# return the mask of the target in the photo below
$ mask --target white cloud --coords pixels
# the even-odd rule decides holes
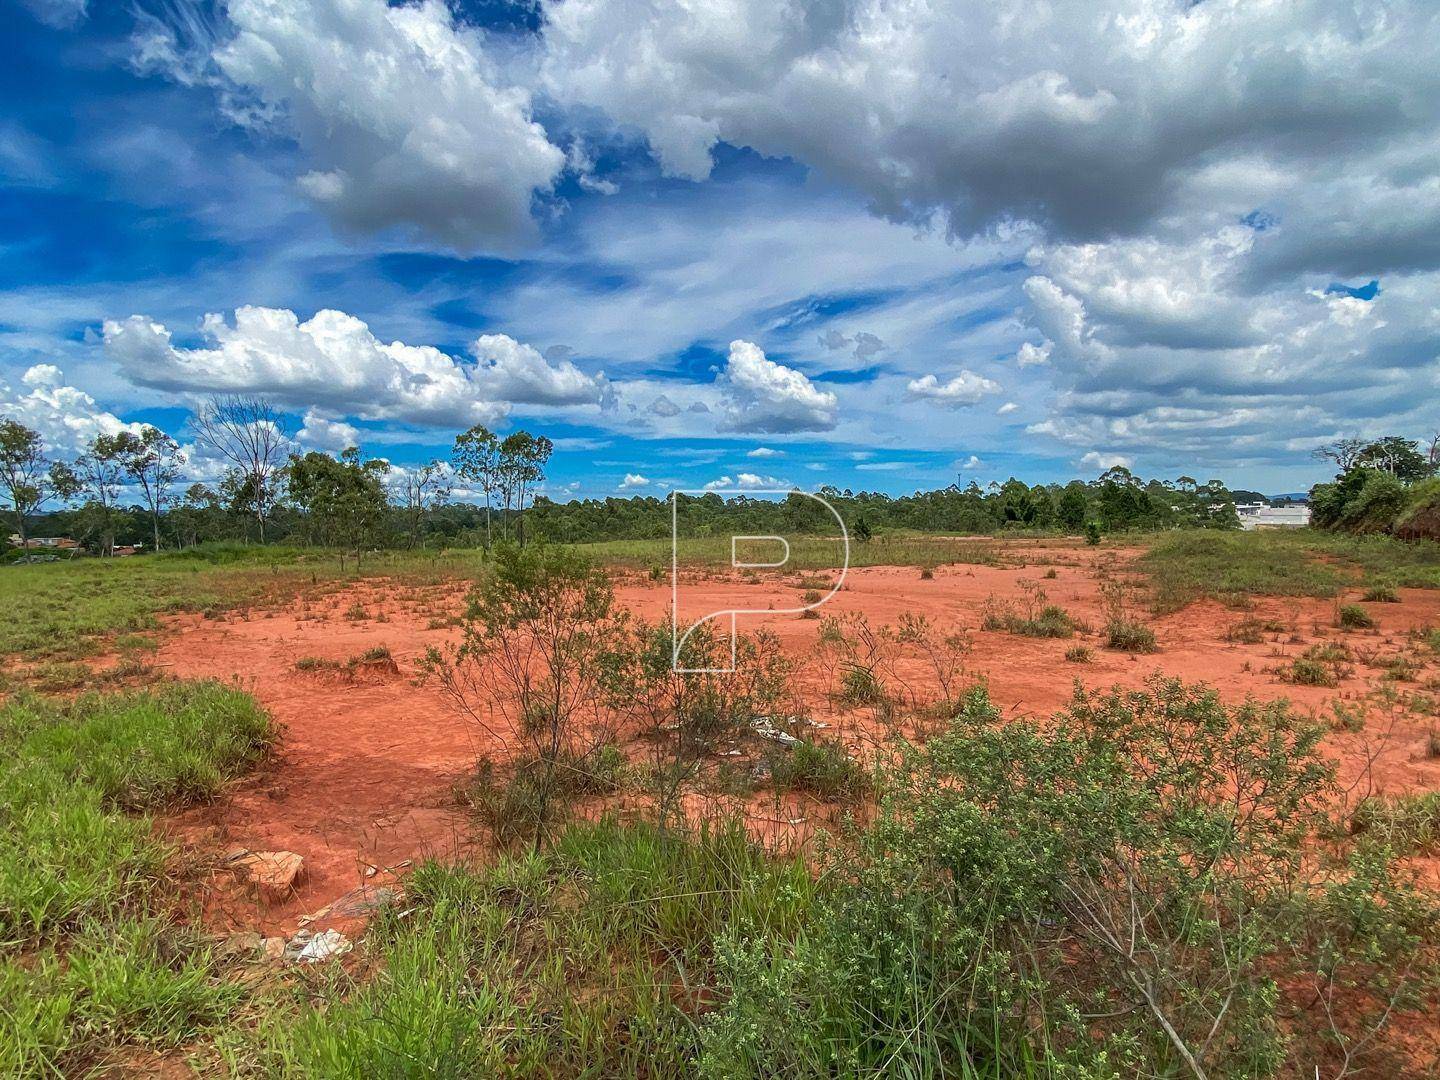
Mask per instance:
[[[1019,406],[1015,401],[1008,401],[1001,405],[996,411],[996,416],[1004,416],[1018,410]]]
[[[340,420],[329,418],[313,410],[309,410],[304,414],[302,427],[295,437],[297,441],[308,446],[333,453],[339,453],[350,447],[360,445],[360,432],[355,426]]]
[[[977,404],[985,396],[997,393],[1002,389],[999,384],[974,372],[962,369],[959,374],[943,384],[931,373],[907,383],[907,396],[917,400],[928,400],[954,408]]]
[[[977,456],[972,454],[966,460],[952,463],[952,467],[961,471],[973,472],[985,468],[985,463]]]
[[[648,478],[641,474],[635,473],[626,473],[619,486],[620,490],[629,490],[641,488],[648,486],[652,483]]]
[[[480,364],[473,377],[489,397],[511,403],[560,406],[567,405],[599,404],[606,398],[606,383],[603,372],[591,377],[566,358],[547,360],[538,350],[502,334],[491,334],[478,337],[472,349]]]
[[[768,475],[763,475],[747,472],[739,472],[733,476],[724,475],[704,485],[705,490],[721,492],[726,491],[788,490],[793,486],[789,481]]]
[[[650,404],[649,409],[655,415],[664,418],[669,418],[679,415],[682,411],[680,407],[664,393],[658,395]]]
[[[1096,469],[1104,471],[1117,466],[1128,468],[1132,467],[1134,461],[1125,455],[1095,451],[1090,451],[1083,455],[1078,462],[1079,467]]]
[[[38,432],[50,453],[61,456],[77,454],[97,435],[112,435],[124,430],[139,432],[141,425],[125,423],[113,414],[100,408],[93,397],[81,390],[65,384],[63,373],[54,365],[43,364],[30,367],[20,378],[24,389],[16,389],[0,381],[0,416],[12,419]]]
[[[723,430],[742,432],[779,433],[830,430],[837,424],[838,399],[834,393],[817,389],[803,373],[768,359],[758,346],[748,341],[731,341],[726,367],[718,380],[727,398]]]
[[[339,311],[324,310],[302,323],[295,313],[282,309],[243,307],[235,312],[233,326],[218,315],[207,315],[202,325],[210,346],[190,349],[175,347],[169,329],[141,316],[103,323],[104,349],[128,378],[141,385],[194,394],[241,392],[263,394],[291,407],[324,410],[331,414],[445,427],[497,422],[507,414],[510,403],[562,405],[601,401],[605,391],[603,376],[587,376],[567,360],[550,365],[532,348],[502,335],[487,335],[474,343],[479,365],[465,364],[434,347],[380,342],[363,321]]]
[[[87,17],[88,0],[23,0],[24,5],[41,22],[58,29],[66,29],[76,26]]]
[[[746,457],[759,459],[786,456],[784,451],[768,447],[762,446],[748,451]]]
[[[1440,11],[1424,0],[1375,4],[1328,0],[1259,4],[1127,0],[1101,9],[1089,2],[896,3],[868,0],[818,9],[800,1],[735,0],[703,6],[571,0],[546,3],[541,58],[542,85],[558,100],[603,109],[614,121],[643,130],[665,173],[697,180],[709,175],[716,140],[795,160],[858,190],[888,217],[923,221],[938,217],[958,235],[1014,220],[1039,220],[1060,236],[1087,237],[1131,233],[1196,207],[1245,214],[1268,196],[1284,199],[1284,181],[1326,175],[1344,161],[1354,191],[1383,176],[1383,232],[1420,247],[1434,218],[1428,169],[1399,170],[1397,144],[1423,149],[1440,92]],[[1332,246],[1338,253],[1373,220],[1325,202],[1351,225]],[[1297,191],[1294,206],[1312,201]]]
[[[203,41],[229,115],[293,138],[307,166],[297,178],[298,187],[343,228],[373,232],[396,228],[440,246],[465,251],[505,247],[535,234],[531,211],[535,191],[548,191],[565,165],[565,154],[532,118],[531,92],[508,79],[494,60],[481,33],[458,22],[442,0],[392,6],[383,0],[230,0],[224,7],[232,32],[222,41]],[[185,49],[172,38],[189,27],[177,12],[174,25],[156,24],[141,42],[143,61],[167,66],[180,77],[196,77],[175,66]]]
[[[1048,363],[1051,346],[1049,341],[1037,346],[1030,342],[1023,342],[1016,355],[1016,361],[1020,367],[1037,366]]]

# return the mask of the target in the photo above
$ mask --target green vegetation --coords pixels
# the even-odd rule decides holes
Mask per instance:
[[[1429,541],[1408,542],[1385,536],[1356,536],[1297,529],[1231,533],[1200,531],[1174,533],[1159,537],[1138,563],[1150,582],[1155,610],[1159,613],[1173,612],[1204,596],[1222,600],[1253,595],[1335,597],[1347,586],[1368,580],[1381,590],[1402,586],[1440,588],[1440,544]]]
[[[1135,653],[1154,653],[1158,648],[1154,631],[1141,623],[1117,618],[1107,623],[1105,629],[1106,644],[1110,648]]]
[[[1370,836],[1401,853],[1422,853],[1433,854],[1440,845],[1440,792],[1425,792],[1395,797],[1374,797],[1367,799],[1358,806],[1351,820],[1351,831]]]
[[[805,791],[829,802],[860,798],[869,790],[869,777],[863,766],[848,755],[841,747],[829,742],[802,740],[794,745],[777,750],[768,755],[767,762],[773,787],[779,792]]]
[[[1373,629],[1377,624],[1375,619],[1363,607],[1353,604],[1346,604],[1339,608],[1337,618],[1338,625],[1343,629],[1351,630],[1364,629]]]
[[[1435,905],[1396,871],[1385,848],[1362,829],[1347,850],[1307,848],[1306,839],[1334,836],[1332,775],[1315,752],[1319,733],[1279,704],[1226,707],[1213,692],[1157,678],[1141,691],[1077,692],[1068,709],[1045,722],[1006,721],[981,689],[969,693],[944,731],[924,745],[901,744],[876,776],[877,812],[821,847],[817,867],[760,851],[737,822],[680,830],[610,820],[567,828],[545,851],[504,858],[486,870],[426,864],[411,877],[404,910],[383,913],[365,942],[373,960],[354,978],[335,971],[317,997],[280,1005],[263,1019],[252,1045],[235,1049],[264,1074],[276,1076],[468,1075],[706,1077],[815,1076],[1272,1076],[1290,1065],[1349,1055],[1354,1066],[1386,1071],[1389,1023],[1436,986]]]
[[[1046,595],[1036,582],[1021,581],[1022,597],[1018,604],[998,601],[993,597],[987,600],[983,611],[981,624],[983,629],[1002,631],[1022,636],[1045,638],[1070,638],[1082,627],[1070,614],[1060,607],[1049,603]]]
[[[200,935],[174,918],[175,895],[166,869],[173,853],[138,813],[208,800],[267,753],[274,734],[269,721],[248,696],[215,683],[168,684],[145,692],[108,696],[88,695],[64,705],[27,695],[0,706],[0,821],[0,1074],[8,1076],[81,1075],[108,1049],[125,1043],[162,1048],[181,1045],[231,1012],[241,991],[220,979],[216,959]]]

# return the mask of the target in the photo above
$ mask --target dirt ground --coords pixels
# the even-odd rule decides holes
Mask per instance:
[[[256,696],[285,728],[276,760],[218,804],[190,812],[168,824],[202,850],[290,850],[303,855],[306,869],[290,901],[267,906],[241,892],[217,889],[210,910],[228,928],[288,934],[301,919],[359,887],[383,883],[423,856],[452,854],[471,842],[472,828],[452,792],[480,756],[502,751],[452,710],[435,687],[415,684],[416,662],[427,647],[453,638],[457,631],[441,624],[462,605],[464,584],[393,589],[370,582],[277,609],[257,610],[216,622],[189,615],[175,620],[158,656],[159,663],[177,676],[231,679]],[[1427,757],[1427,738],[1435,720],[1376,703],[1371,693],[1382,684],[1379,664],[1405,647],[1408,631],[1440,624],[1440,591],[1402,590],[1401,603],[1365,605],[1379,623],[1376,630],[1344,633],[1335,628],[1336,601],[1256,598],[1253,611],[1241,612],[1207,601],[1149,621],[1161,647],[1154,655],[1132,655],[1103,648],[1100,577],[1121,575],[1134,552],[1069,547],[1006,545],[1006,566],[939,566],[928,580],[914,566],[852,569],[841,591],[816,613],[844,619],[863,616],[875,629],[913,613],[969,637],[966,671],[987,681],[994,700],[1012,714],[1049,714],[1069,700],[1075,679],[1093,687],[1138,686],[1154,671],[1215,685],[1227,700],[1288,698],[1301,709],[1328,716],[1334,700],[1371,709],[1362,731],[1332,733],[1325,742],[1343,781],[1358,793],[1440,788],[1440,760]],[[741,631],[768,628],[799,666],[797,685],[814,722],[859,752],[876,737],[876,718],[870,710],[841,711],[831,701],[838,658],[819,643],[823,621],[776,610],[799,605],[804,588],[795,575],[759,577],[753,581],[701,577],[684,580],[682,611],[759,607],[764,613],[740,619]],[[986,602],[1022,600],[1033,586],[1092,628],[1070,640],[1038,639],[979,629]],[[1315,644],[1341,640],[1363,658],[1336,689],[1296,686],[1281,681],[1273,669]],[[379,645],[391,649],[399,672],[371,674],[352,682],[296,670],[302,656],[342,661]],[[670,612],[671,586],[637,573],[617,578],[617,599],[637,615],[658,620]],[[902,651],[893,663],[894,678],[920,696],[933,692],[933,675],[923,661]],[[1225,632],[1247,615],[1285,624],[1256,644],[1233,644]],[[1092,663],[1067,663],[1064,653],[1078,643],[1092,649]],[[1419,675],[1422,682],[1438,674],[1434,664]]]

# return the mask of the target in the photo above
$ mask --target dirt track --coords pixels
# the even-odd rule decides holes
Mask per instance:
[[[187,814],[171,824],[206,848],[289,849],[305,856],[307,873],[291,902],[267,909],[229,895],[219,915],[232,926],[278,931],[294,929],[297,919],[362,884],[386,880],[384,869],[427,855],[451,853],[468,840],[469,824],[455,806],[451,789],[480,755],[500,752],[483,734],[453,713],[436,689],[412,684],[418,656],[456,631],[426,628],[438,611],[458,608],[462,589],[389,590],[365,582],[317,601],[298,599],[289,610],[259,611],[218,623],[190,615],[176,621],[158,659],[177,676],[232,679],[253,692],[286,729],[274,765],[237,787],[226,802]],[[967,669],[987,679],[994,699],[1010,713],[1049,713],[1067,701],[1076,677],[1091,686],[1138,685],[1154,671],[1215,684],[1227,699],[1288,697],[1304,710],[1328,710],[1332,698],[1356,700],[1379,682],[1381,670],[1360,664],[1336,690],[1288,685],[1268,670],[1316,642],[1342,639],[1383,655],[1396,651],[1409,629],[1440,624],[1440,593],[1405,589],[1400,604],[1367,604],[1380,629],[1343,635],[1333,627],[1335,603],[1327,600],[1257,600],[1253,614],[1278,619],[1290,629],[1258,644],[1231,644],[1224,634],[1243,615],[1208,601],[1152,622],[1162,651],[1142,657],[1105,650],[1094,633],[1070,640],[1033,639],[978,629],[985,600],[1020,598],[1022,580],[1039,583],[1049,600],[1097,628],[1103,620],[1096,569],[1128,556],[1078,547],[1031,552],[1032,565],[1000,568],[963,565],[940,567],[928,581],[914,568],[878,567],[852,571],[843,590],[822,609],[827,614],[861,613],[877,628],[910,611],[970,635]],[[1373,715],[1363,732],[1332,734],[1325,745],[1339,763],[1342,780],[1389,792],[1440,787],[1440,762],[1424,754],[1430,720]],[[769,628],[802,667],[796,685],[827,733],[857,746],[873,735],[874,719],[867,711],[838,713],[826,698],[834,677],[817,646],[821,622],[777,613],[741,623]],[[686,587],[686,602],[714,608],[788,606],[801,602],[794,576],[754,582],[703,580]],[[294,662],[305,655],[344,660],[379,644],[391,648],[401,675],[353,684],[296,671]],[[670,586],[631,574],[617,583],[618,600],[637,614],[654,620],[669,613]],[[901,656],[893,668],[902,681],[921,688],[932,677],[920,659]],[[1093,663],[1067,663],[1063,653],[1077,642],[1091,647]]]

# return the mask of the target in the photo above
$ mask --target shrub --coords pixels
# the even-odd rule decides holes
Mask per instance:
[[[1364,608],[1354,604],[1340,606],[1338,613],[1338,625],[1343,629],[1351,630],[1360,629],[1372,629],[1377,625],[1376,621]]]
[[[1158,650],[1155,633],[1152,629],[1138,622],[1118,618],[1108,623],[1105,628],[1107,646],[1114,649],[1135,653],[1152,653]]]
[[[1101,543],[1102,537],[1101,530],[1099,524],[1094,521],[1086,522],[1084,534],[1087,544],[1093,546],[1097,546]]]
[[[840,700],[842,704],[849,706],[879,705],[885,702],[886,696],[883,684],[874,670],[852,661],[845,666],[841,682]]]
[[[934,568],[926,566],[921,568],[920,575],[921,580],[931,580],[935,577]]]
[[[1338,685],[1338,675],[1332,666],[1312,657],[1302,656],[1294,659],[1288,668],[1284,669],[1281,674],[1286,681],[1299,685],[1318,687],[1334,687]]]
[[[1284,703],[1225,705],[1208,689],[1156,678],[1142,691],[1078,692],[1067,710],[1046,723],[1006,722],[981,690],[971,694],[951,728],[925,746],[909,748],[881,778],[879,815],[833,851],[803,939],[779,941],[735,928],[716,947],[720,1004],[703,1031],[701,1075],[940,1075],[958,1061],[969,1075],[1269,1075],[1290,1052],[1297,1063],[1313,1061],[1326,1041],[1352,1049],[1367,1042],[1434,967],[1434,949],[1424,945],[1435,906],[1396,879],[1382,852],[1367,851],[1341,866],[1307,859],[1300,840],[1325,822],[1319,806],[1333,789],[1330,773],[1316,753],[1319,731],[1295,718]]]
[[[1371,834],[1383,843],[1401,853],[1432,853],[1440,843],[1440,792],[1425,792],[1394,797],[1371,797],[1360,803],[1351,819],[1351,832]]]
[[[869,779],[865,769],[838,745],[826,742],[804,740],[766,756],[774,789],[780,792],[803,791],[827,800],[856,799],[868,792]]]
[[[1369,588],[1361,599],[1366,602],[1399,603],[1401,599],[1395,589],[1389,586],[1381,585]]]
[[[1073,646],[1066,650],[1064,657],[1066,661],[1074,663],[1089,663],[1093,661],[1093,651],[1084,646]]]

